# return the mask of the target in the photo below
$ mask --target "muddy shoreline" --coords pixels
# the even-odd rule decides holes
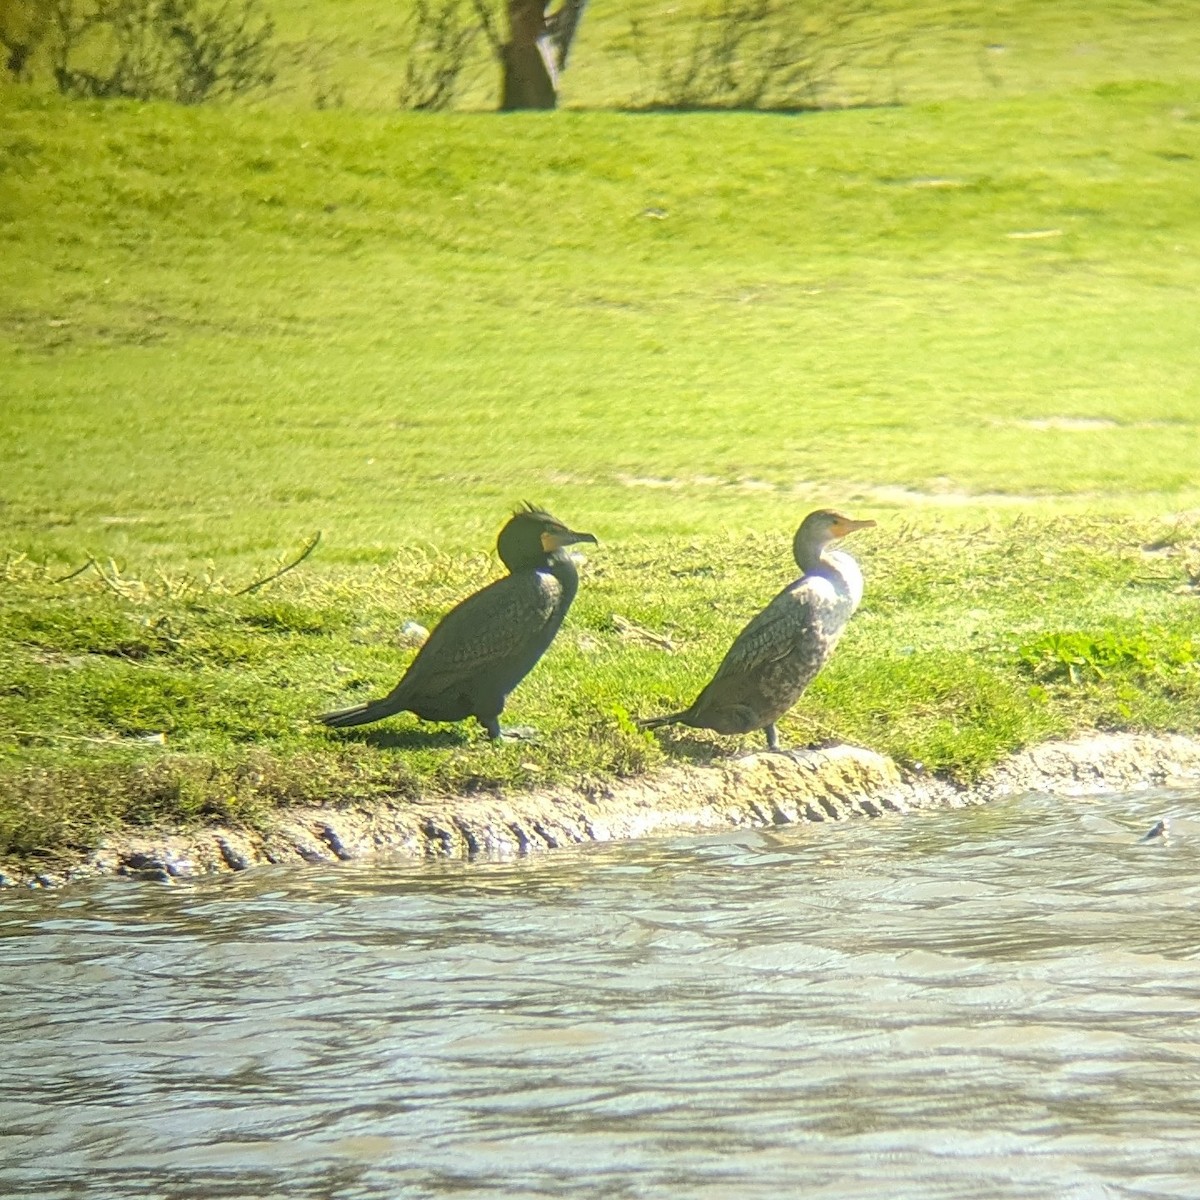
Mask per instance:
[[[42,872],[13,863],[0,876],[3,884],[45,887],[110,874],[169,881],[272,864],[326,863],[384,856],[490,858],[525,854],[571,845],[660,835],[898,815],[921,809],[968,806],[1027,791],[1048,791],[1066,797],[1143,788],[1200,785],[1200,740],[1175,735],[1157,736],[1097,734],[1048,744],[1014,755],[967,788],[907,770],[873,751],[846,745],[780,754],[754,754],[708,766],[676,765],[647,778],[612,781],[602,786],[479,796],[445,796],[375,803],[369,808],[312,807],[283,810],[268,832],[211,827],[188,831],[127,831],[106,840],[89,858],[65,870]]]

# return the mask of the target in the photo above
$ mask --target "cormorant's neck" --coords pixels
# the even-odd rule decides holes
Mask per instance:
[[[831,565],[825,560],[824,554],[829,544],[826,540],[811,539],[803,541],[797,544],[795,551],[796,561],[803,574],[816,573]]]
[[[805,578],[819,577],[831,584],[835,594],[841,596],[848,604],[846,615],[855,610],[861,602],[863,591],[863,578],[857,563],[851,555],[844,551],[824,545],[818,553],[809,557],[809,565],[803,567]]]
[[[561,579],[578,577],[575,562],[567,550],[561,548],[547,555],[542,568],[547,569]]]
[[[563,598],[568,605],[578,590],[579,579],[577,569],[573,560],[565,549],[560,548],[548,555],[541,569],[548,569],[559,582],[563,590]]]

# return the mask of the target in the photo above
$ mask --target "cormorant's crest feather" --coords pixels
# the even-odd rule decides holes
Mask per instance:
[[[524,500],[514,511],[514,516],[531,515],[543,518],[552,519],[546,510],[530,501]]]

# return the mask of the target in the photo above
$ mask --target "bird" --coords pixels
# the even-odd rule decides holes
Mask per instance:
[[[830,548],[830,544],[857,530],[875,526],[875,520],[855,520],[831,509],[819,509],[805,516],[793,539],[794,558],[802,573],[749,622],[730,647],[712,679],[687,709],[664,716],[642,719],[637,723],[647,730],[676,723],[726,734],[745,734],[762,728],[770,751],[779,751],[776,721],[792,707],[829,658],[849,618],[861,602],[864,581],[858,565],[848,552]]]
[[[578,573],[565,548],[576,543],[598,541],[593,534],[573,531],[546,511],[527,503],[508,520],[497,537],[497,552],[508,574],[467,597],[442,617],[394,689],[383,698],[321,715],[318,720],[327,726],[339,728],[370,723],[407,710],[426,721],[455,722],[474,717],[492,740],[501,739],[499,718],[509,694],[533,668],[553,641],[578,590]]]

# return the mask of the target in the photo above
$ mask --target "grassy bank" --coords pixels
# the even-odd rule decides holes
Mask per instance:
[[[1015,747],[1084,726],[1195,730],[1200,702],[1200,606],[1187,581],[1200,567],[1200,356],[1192,304],[1200,278],[1200,88],[1142,83],[1028,97],[799,117],[559,115],[549,120],[75,106],[4,93],[0,353],[0,847],[14,855],[85,845],[119,821],[265,819],[279,802],[527,784],[650,769],[667,758],[733,753],[739,743],[685,732],[656,740],[634,731],[627,717],[688,701],[745,619],[788,577],[790,533],[807,508],[831,502],[880,523],[857,540],[869,597],[833,664],[781,730],[792,743],[838,736],[966,777]],[[409,618],[427,625],[497,570],[489,549],[507,510],[529,497],[600,537],[563,636],[511,701],[509,719],[541,728],[540,744],[492,747],[467,728],[423,728],[410,717],[345,736],[312,727],[310,714],[390,687],[410,653],[398,631]],[[296,571],[252,595],[236,593],[296,554],[318,529],[323,541]]]

